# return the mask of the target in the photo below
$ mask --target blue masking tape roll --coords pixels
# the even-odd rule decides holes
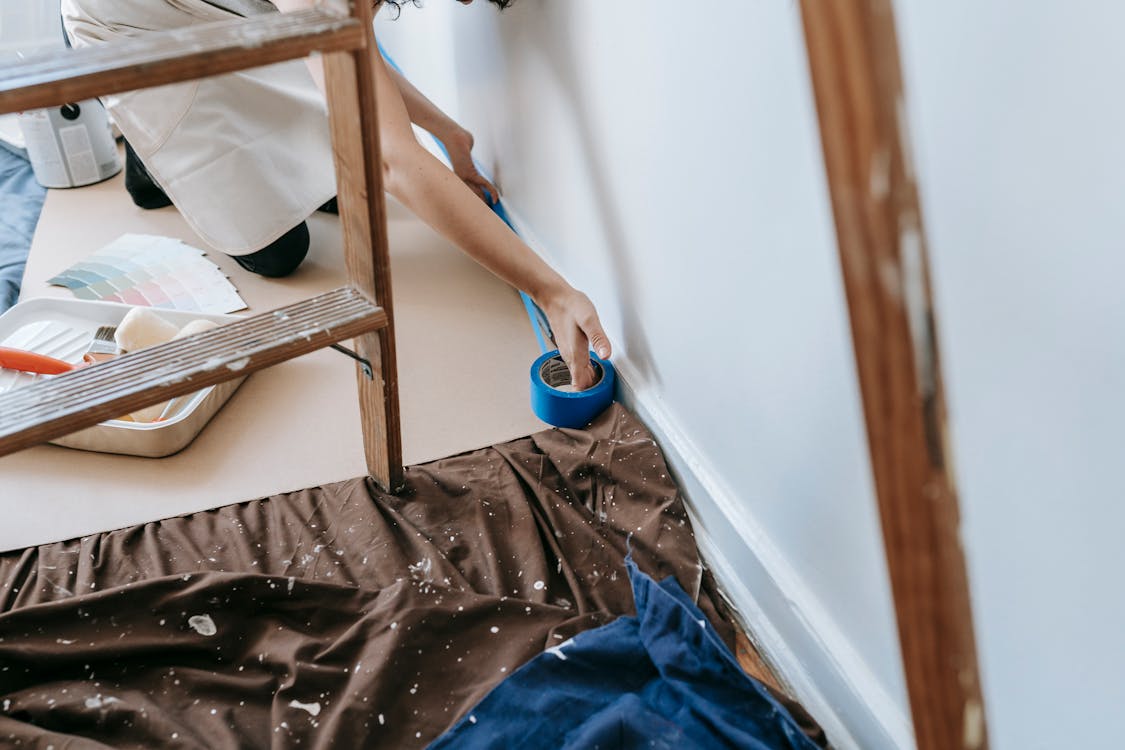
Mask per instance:
[[[538,418],[553,426],[567,428],[583,428],[614,401],[615,370],[610,362],[599,358],[591,352],[591,364],[594,368],[597,379],[595,385],[585,391],[573,392],[559,389],[571,383],[569,370],[556,349],[545,353],[535,360],[530,369],[532,409]]]

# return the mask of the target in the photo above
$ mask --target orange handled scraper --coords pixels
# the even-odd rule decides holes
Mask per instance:
[[[67,372],[76,369],[76,365],[48,356],[28,351],[4,347],[0,347],[0,367],[10,369],[40,374],[55,375]]]

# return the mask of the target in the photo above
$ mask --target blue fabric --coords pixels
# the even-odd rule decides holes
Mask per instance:
[[[626,558],[638,614],[583,633],[539,655],[495,688],[482,702],[430,746],[431,750],[492,748],[637,749],[746,748],[752,750],[812,750],[817,746],[805,736],[789,712],[759,683],[745,675],[736,660],[703,615],[672,577],[657,584]]]
[[[0,314],[16,302],[32,238],[46,194],[46,189],[37,183],[27,158],[0,141]]]

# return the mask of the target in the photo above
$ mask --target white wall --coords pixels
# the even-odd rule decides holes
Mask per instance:
[[[797,7],[786,0],[725,0],[700,11],[685,3],[520,0],[503,15],[481,1],[471,9],[455,8],[460,111],[478,138],[478,155],[498,175],[510,206],[536,246],[597,303],[614,343],[617,364],[644,413],[689,454],[690,467],[722,502],[697,502],[698,515],[737,578],[753,566],[781,592],[769,602],[756,602],[790,646],[803,637],[839,645],[849,666],[883,697],[890,727],[873,729],[835,694],[824,696],[864,748],[904,735],[905,699],[818,137]],[[816,672],[812,661],[825,657],[814,645],[797,647],[790,662]]]
[[[1034,750],[1114,745],[1125,732],[1125,584],[1123,457],[1125,422],[1125,108],[1122,95],[1124,5],[1093,1],[1024,4],[899,0],[899,16],[917,155],[931,247],[971,580],[992,747]]]
[[[501,17],[481,1],[471,9],[452,7],[460,110],[534,245],[595,299],[611,332],[629,396],[663,441],[697,506],[705,548],[779,660],[844,746],[906,746],[906,711],[814,116],[796,5],[785,0],[717,0],[702,7],[684,3],[523,0]],[[1125,494],[1120,488],[1125,407],[1125,141],[1123,6],[1094,0],[1028,5],[897,0],[907,91],[928,232],[992,748],[1001,750],[1100,746],[1125,733],[1125,599],[1123,595]],[[855,698],[867,699],[872,716],[857,709]]]
[[[399,12],[385,4],[376,17],[375,31],[379,42],[391,57],[403,70],[408,72],[411,82],[454,119],[459,116],[455,55],[453,20],[458,9],[452,2],[432,2],[424,10],[413,7],[408,0]]]

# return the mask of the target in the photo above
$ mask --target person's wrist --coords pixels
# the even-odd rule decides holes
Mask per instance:
[[[571,295],[577,292],[562,277],[552,273],[552,275],[530,286],[527,292],[534,302],[545,312],[556,310],[564,306]]]
[[[466,152],[471,151],[473,143],[473,138],[470,132],[451,120],[442,128],[442,132],[438,136],[439,140],[444,144],[447,150],[462,150]]]

